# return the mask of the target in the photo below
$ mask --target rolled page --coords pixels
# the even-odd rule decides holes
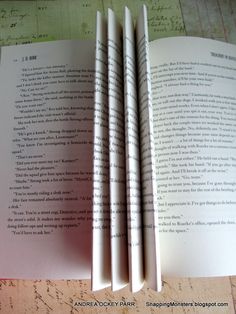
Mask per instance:
[[[126,185],[127,213],[128,248],[129,270],[129,280],[131,289],[134,293],[142,288],[144,280],[143,263],[143,250],[142,227],[141,196],[140,171],[139,133],[139,123],[138,108],[136,76],[136,60],[135,45],[134,28],[131,13],[126,6],[124,15],[123,38],[124,80],[124,99],[125,121],[125,135],[126,157]]]
[[[109,139],[110,181],[110,200],[111,222],[111,256],[112,278],[112,289],[115,290],[122,288],[128,283],[128,271],[127,236],[127,226],[126,201],[125,146],[124,117],[123,94],[123,64],[122,41],[122,29],[117,20],[112,10],[108,9],[108,89],[109,111]]]
[[[148,42],[147,11],[144,5],[138,19],[136,33],[138,61],[137,60],[138,76],[139,105],[140,125],[140,141],[141,163],[142,193],[143,218],[144,252],[145,278],[148,284],[148,286],[158,291],[162,290],[161,289],[160,250],[158,229],[157,186],[156,178],[155,155],[155,151],[153,131],[153,119],[152,106],[151,85],[150,68]]]
[[[97,20],[95,64],[95,87],[94,110],[94,141],[93,188],[93,230],[92,253],[92,290],[98,290],[108,286],[111,284],[111,264],[110,259],[111,255],[110,246],[110,217],[109,194],[109,151],[108,140],[109,136],[108,127],[108,99],[107,90],[108,86],[107,77],[107,24],[99,11],[97,14]]]

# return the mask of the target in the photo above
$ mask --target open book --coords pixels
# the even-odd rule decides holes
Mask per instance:
[[[132,19],[129,10],[125,9],[123,28],[117,21],[113,12],[109,10],[107,23],[98,12],[96,41],[63,41],[6,47],[1,47],[0,62],[0,145],[1,149],[0,178],[0,252],[0,277],[5,278],[83,279],[92,277],[92,288],[96,290],[111,285],[113,290],[120,289],[129,282],[133,292],[141,289],[145,279],[152,289],[161,290],[161,275],[174,276],[219,276],[236,274],[236,68],[236,46],[207,39],[181,37],[161,39],[148,43],[147,14],[143,6],[134,31]]]

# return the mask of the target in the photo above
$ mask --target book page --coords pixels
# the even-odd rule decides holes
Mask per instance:
[[[146,8],[144,5],[138,18],[136,31],[137,49],[138,86],[139,107],[140,127],[140,146],[141,168],[142,195],[143,217],[144,254],[145,278],[149,286],[155,290],[160,291],[161,287],[160,258],[159,249],[158,219],[157,202],[157,197],[155,159],[153,129],[152,104],[150,70],[148,44],[147,15]]]
[[[137,95],[136,72],[135,40],[134,35],[134,28],[131,13],[126,6],[124,14],[123,43],[124,65],[124,99],[125,121],[125,133],[126,155],[126,181],[127,217],[128,239],[129,269],[129,280],[132,292],[140,290],[144,282],[143,263],[143,250],[142,227],[141,196],[140,160],[139,154],[139,127],[138,108]]]
[[[161,261],[163,273],[167,275],[190,276],[219,276],[232,275],[236,273],[236,218],[235,214],[236,202],[236,91],[235,87],[236,77],[236,46],[206,39],[180,37],[160,40],[150,43],[150,52],[152,71],[153,103],[156,157],[158,202],[161,246]]]
[[[123,87],[123,62],[122,39],[122,30],[112,10],[108,9],[108,89],[109,111],[109,158],[110,166],[109,170],[110,178],[110,197],[111,225],[111,254],[112,276],[112,289],[116,290],[121,288],[128,283],[128,273],[127,234],[127,222],[126,199],[126,183],[125,160],[125,143],[124,120]]]
[[[94,161],[93,166],[93,238],[92,269],[92,289],[97,290],[101,289],[111,284],[111,261],[110,238],[110,218],[109,185],[109,145],[108,141],[109,137],[108,122],[108,99],[107,60],[107,24],[99,11],[97,15],[96,53],[95,57],[96,61],[95,66],[95,85],[94,108],[94,153],[93,157]]]
[[[92,206],[91,202],[92,188],[93,97],[94,79],[94,42],[60,41],[62,42],[46,43],[1,48],[0,79],[0,114],[1,118],[0,131],[1,160],[0,167],[1,178],[0,185],[1,210],[0,215],[0,249],[1,253],[0,266],[0,278],[49,279],[89,278],[91,270],[91,252]]]

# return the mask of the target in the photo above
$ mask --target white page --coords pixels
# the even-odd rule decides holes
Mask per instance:
[[[127,263],[128,259],[127,248],[127,231],[126,192],[125,153],[124,115],[123,100],[123,65],[122,42],[122,30],[112,10],[108,9],[108,76],[109,122],[109,151],[110,173],[110,199],[111,221],[111,254],[112,276],[112,289],[116,290],[121,288],[128,283],[128,267]]]
[[[126,6],[124,14],[123,43],[124,67],[124,98],[126,146],[126,180],[127,186],[126,190],[127,204],[127,216],[128,238],[129,270],[129,280],[132,292],[140,290],[144,282],[143,263],[143,250],[142,227],[141,196],[140,175],[139,126],[137,94],[136,73],[136,64],[135,47],[134,28],[131,13]]]
[[[94,146],[93,185],[93,233],[92,276],[92,289],[97,290],[101,289],[111,284],[111,261],[110,238],[110,217],[109,194],[109,145],[108,141],[109,137],[108,126],[108,95],[107,90],[108,86],[107,75],[107,24],[99,11],[97,14],[96,39],[96,50],[95,57],[96,61],[95,66],[95,82],[94,117]]]
[[[159,202],[161,253],[161,261],[163,274],[181,276],[215,276],[232,275],[236,273],[236,160],[235,156],[236,148],[236,46],[206,39],[180,37],[155,41],[150,44],[150,52],[152,71],[153,103],[157,169],[157,183]]]
[[[158,223],[158,217],[156,179],[155,159],[153,129],[152,102],[150,72],[148,41],[147,12],[144,5],[137,21],[137,54],[138,80],[139,102],[140,130],[140,142],[141,164],[142,191],[143,219],[144,251],[145,278],[148,284],[148,286],[158,291],[161,291],[161,281],[159,244]]]
[[[91,233],[92,157],[94,62],[94,42],[59,41],[55,42],[1,48],[0,81],[0,115],[1,119],[0,132],[1,159],[0,168],[1,177],[0,186],[1,209],[0,214],[0,249],[1,253],[0,266],[0,278],[46,278],[50,279],[63,278],[89,278],[91,269]]]

